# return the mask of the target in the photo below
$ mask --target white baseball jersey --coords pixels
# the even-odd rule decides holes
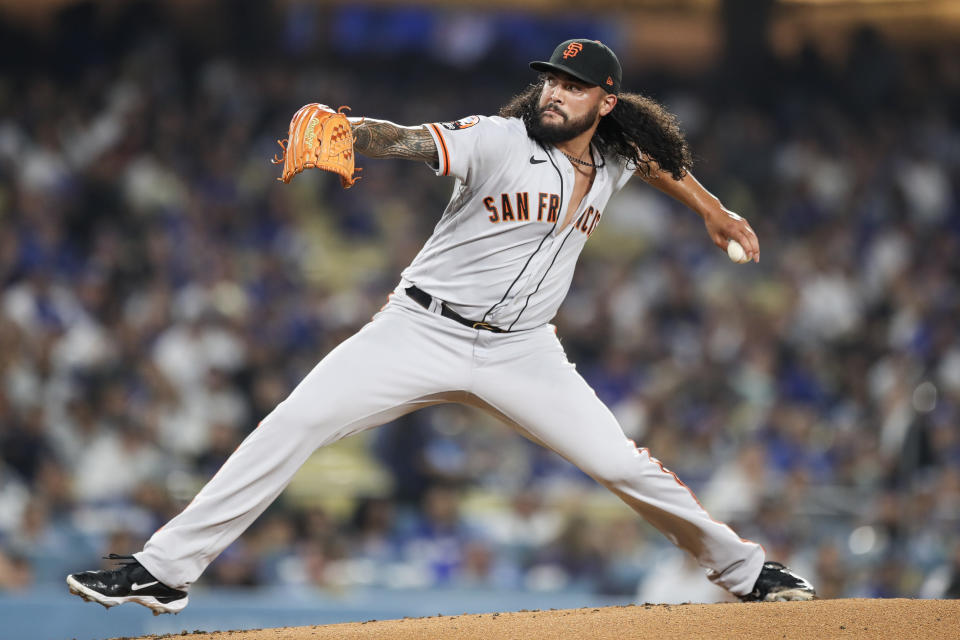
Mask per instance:
[[[633,173],[621,159],[602,158],[595,150],[593,160],[599,167],[591,187],[568,222],[563,227],[575,180],[575,169],[555,147],[543,147],[528,136],[523,122],[515,118],[472,116],[455,122],[427,124],[439,152],[437,174],[457,177],[451,198],[432,235],[409,267],[402,272],[404,279],[444,302],[463,317],[492,324],[506,330],[523,330],[549,323],[568,291],[580,252],[599,223],[610,197],[624,186]]]
[[[765,557],[760,545],[740,538],[727,526],[711,519],[690,491],[647,450],[627,439],[612,413],[570,363],[549,321],[567,292],[578,255],[601,218],[608,201],[633,173],[625,163],[593,155],[598,168],[592,187],[564,226],[565,215],[574,183],[574,168],[560,152],[531,141],[521,120],[474,116],[454,123],[428,125],[439,151],[438,174],[457,176],[454,193],[435,230],[382,310],[364,328],[331,351],[243,442],[185,510],[154,534],[136,558],[153,576],[172,588],[187,589],[223,549],[241,534],[280,493],[315,449],[432,404],[456,402],[474,406],[499,418],[525,436],[564,457],[613,492],[675,544],[695,556],[711,580],[738,595],[751,592]],[[442,315],[441,300],[463,317],[509,330],[505,334],[468,326]],[[410,282],[435,298],[425,307],[407,293]]]

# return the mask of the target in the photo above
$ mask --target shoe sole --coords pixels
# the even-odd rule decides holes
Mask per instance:
[[[804,601],[813,600],[817,598],[815,593],[805,589],[788,589],[771,593],[769,593],[762,601],[769,602]]]
[[[154,615],[167,614],[177,614],[187,606],[188,596],[169,603],[162,603],[153,596],[138,596],[112,597],[106,596],[79,583],[72,575],[68,575],[66,581],[71,594],[77,595],[85,601],[98,603],[107,608],[130,602],[142,605],[152,610]]]

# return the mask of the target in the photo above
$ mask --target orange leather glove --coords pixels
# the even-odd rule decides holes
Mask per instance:
[[[300,108],[291,120],[287,140],[277,140],[283,151],[280,157],[274,156],[272,163],[283,164],[282,176],[277,179],[287,184],[296,175],[305,169],[314,168],[339,174],[343,188],[350,188],[358,178],[353,175],[361,169],[354,167],[353,135],[351,126],[343,112],[348,106],[335,111],[326,105],[311,103]]]

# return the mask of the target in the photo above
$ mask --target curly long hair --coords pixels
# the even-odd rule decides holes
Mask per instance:
[[[652,170],[651,159],[663,170],[671,174],[674,179],[681,180],[693,163],[688,145],[680,129],[677,117],[666,110],[662,105],[647,97],[631,93],[620,93],[615,108],[607,115],[602,117],[592,141],[604,155],[612,155],[633,163],[643,175],[649,176]],[[528,126],[537,117],[539,97],[545,81],[541,78],[539,82],[531,85],[515,96],[499,110],[499,116],[520,118]]]

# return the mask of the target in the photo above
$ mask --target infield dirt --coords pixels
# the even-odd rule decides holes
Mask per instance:
[[[940,640],[960,639],[960,600],[843,599],[784,603],[653,605],[463,615],[339,624],[322,626],[236,631],[190,632],[165,636],[145,636],[142,640],[164,638],[188,638],[192,640],[558,640],[619,640],[646,638],[661,640],[683,640],[705,638],[720,640],[750,640],[907,639]]]

